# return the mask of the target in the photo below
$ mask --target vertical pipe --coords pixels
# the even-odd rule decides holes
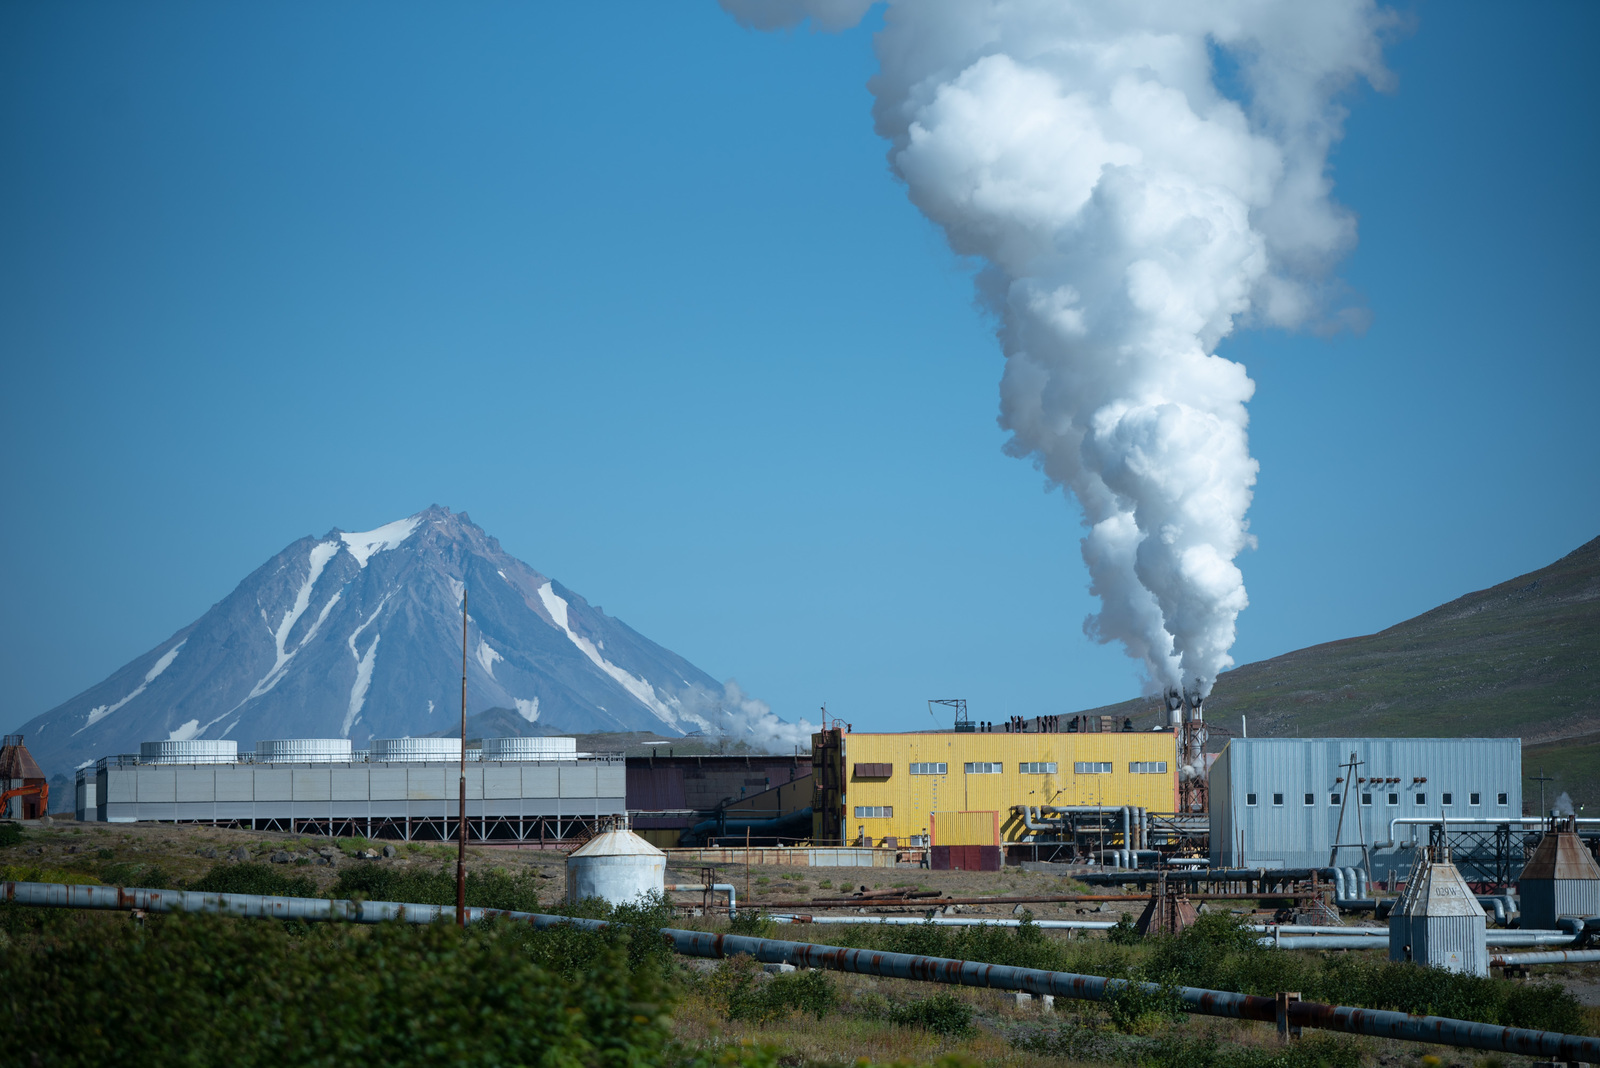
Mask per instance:
[[[464,877],[465,854],[467,838],[466,792],[465,772],[468,617],[467,589],[463,586],[462,668],[461,685],[461,739],[459,793],[459,832],[456,901],[456,922],[459,927],[464,927],[466,920]]]

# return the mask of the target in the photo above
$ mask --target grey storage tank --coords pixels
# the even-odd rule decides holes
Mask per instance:
[[[1558,919],[1564,916],[1585,918],[1600,915],[1600,867],[1577,833],[1575,821],[1569,819],[1558,822],[1553,820],[1525,866],[1519,880],[1521,903],[1521,927],[1544,930],[1554,929]]]
[[[590,898],[599,898],[613,905],[630,903],[644,895],[663,893],[666,858],[662,851],[629,830],[617,829],[599,834],[567,857],[566,901],[572,904]]]
[[[1390,960],[1410,961],[1455,972],[1487,976],[1489,960],[1486,944],[1486,914],[1457,868],[1450,862],[1448,849],[1429,846],[1420,850],[1402,893],[1389,916]]]

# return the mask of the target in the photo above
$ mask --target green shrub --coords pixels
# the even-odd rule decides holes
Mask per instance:
[[[158,865],[143,865],[136,863],[123,862],[104,865],[99,871],[100,882],[109,885],[149,889],[171,889],[173,885],[170,875]]]
[[[364,900],[454,906],[456,902],[456,876],[452,867],[434,870],[406,869],[374,864],[362,864],[343,868],[331,891],[334,898],[359,898]],[[515,911],[536,911],[538,907],[537,876],[529,869],[510,874],[502,868],[486,872],[468,871],[466,875],[466,902],[468,906]]]
[[[767,998],[773,1004],[787,1010],[809,1014],[820,1020],[835,1010],[840,1003],[837,985],[831,976],[821,970],[806,970],[774,976],[766,985]]]
[[[973,1011],[970,1005],[948,992],[942,991],[930,997],[906,1003],[891,1005],[888,1014],[889,1021],[898,1025],[925,1029],[944,1036],[959,1037],[971,1034],[974,1029],[972,1023]]]
[[[714,1001],[720,1001],[728,1018],[762,1024],[798,1012],[807,1013],[820,1020],[839,1007],[839,995],[835,981],[823,971],[792,972],[767,978],[760,964],[749,955],[738,955],[720,962],[717,970],[708,981],[708,988]]]
[[[448,924],[363,927],[333,924],[302,927],[204,916],[152,917],[144,929],[129,925],[74,928],[28,951],[7,950],[6,975],[11,988],[27,995],[0,999],[0,1030],[14,1049],[45,1050],[51,1065],[236,1065],[242,1068],[308,1064],[617,1066],[684,1062],[671,1045],[667,1010],[671,994],[657,970],[629,968],[624,955],[598,944],[581,974],[572,981],[541,967],[501,925],[458,931]]]
[[[766,939],[775,938],[777,925],[765,911],[747,908],[736,913],[728,922],[728,933]]]
[[[1135,922],[1128,914],[1123,914],[1111,929],[1106,932],[1107,939],[1114,944],[1121,945],[1134,945],[1143,940],[1143,936],[1138,932]]]
[[[306,876],[287,876],[266,863],[217,863],[206,873],[187,885],[187,889],[210,893],[230,893],[274,896],[315,897],[319,894],[315,882]]]
[[[1173,983],[1149,984],[1141,982],[1129,982],[1106,1003],[1112,1024],[1125,1033],[1145,1034],[1182,1021],[1186,1018],[1182,1001]]]
[[[6,848],[20,844],[26,837],[20,825],[14,822],[0,822],[0,848]]]

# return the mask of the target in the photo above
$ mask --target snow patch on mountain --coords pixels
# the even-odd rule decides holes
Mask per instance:
[[[352,533],[341,533],[340,538],[363,569],[372,555],[401,545],[414,531],[421,521],[421,515],[395,521],[368,532]]]
[[[494,677],[494,662],[503,661],[505,657],[488,645],[486,641],[480,638],[476,652],[476,658],[487,674],[492,678]]]
[[[331,542],[322,542],[313,546],[309,554],[307,576],[296,593],[295,600],[285,613],[279,626],[273,633],[276,650],[275,665],[253,688],[245,700],[253,699],[271,690],[283,676],[291,659],[314,635],[332,605],[331,601],[320,614],[317,622],[294,650],[286,650],[287,640],[293,627],[309,607],[310,599],[314,586],[327,564],[337,552],[338,544]],[[264,622],[268,619],[264,609],[261,614]]]
[[[176,729],[169,732],[167,741],[186,741],[195,737],[199,732],[199,719],[190,719]]]
[[[538,719],[539,711],[539,698],[535,697],[531,700],[515,699],[515,705],[519,714],[531,724]]]
[[[386,594],[372,614],[347,639],[348,648],[357,665],[357,675],[351,689],[348,705],[341,727],[340,737],[347,739],[364,705],[372,679],[376,652],[382,634],[375,634],[372,642],[363,655],[357,650],[357,642],[362,632],[376,620],[383,610],[392,594]]]
[[[161,657],[146,674],[138,687],[121,699],[113,704],[98,706],[90,710],[83,725],[74,734],[79,733],[118,710],[145,692],[146,688],[171,665],[187,640],[181,641]]]
[[[574,645],[581,651],[599,668],[613,679],[664,722],[677,728],[678,717],[674,709],[663,703],[647,681],[624,670],[603,657],[592,642],[572,630],[568,622],[568,603],[553,591],[552,584],[548,581],[538,588],[538,595],[552,619]],[[709,725],[696,718],[696,722],[703,728]]]

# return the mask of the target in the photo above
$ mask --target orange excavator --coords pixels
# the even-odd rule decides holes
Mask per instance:
[[[49,787],[44,773],[23,744],[23,735],[5,735],[0,744],[0,787],[11,786],[0,793],[0,819],[9,812],[11,798],[21,797],[22,819],[37,819],[49,812]],[[37,798],[36,803],[28,798]]]
[[[23,801],[22,819],[36,819],[49,811],[49,787],[47,782],[33,782],[0,793],[0,817],[9,811],[9,804],[12,798],[35,796],[39,799],[35,805]]]

